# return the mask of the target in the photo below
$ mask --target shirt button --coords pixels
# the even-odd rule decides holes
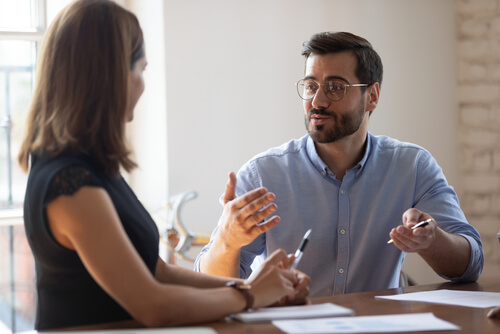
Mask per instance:
[[[339,269],[339,273],[342,274],[344,273],[344,269]]]
[[[341,191],[342,196],[344,193],[345,195],[345,190],[343,188]]]
[[[343,236],[346,232],[344,229],[341,229],[340,232]]]

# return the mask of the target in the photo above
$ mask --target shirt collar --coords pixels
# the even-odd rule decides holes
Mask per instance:
[[[361,160],[356,166],[357,168],[359,165],[359,170],[361,170],[365,165],[366,161],[370,155],[372,148],[372,138],[373,136],[369,131],[366,136],[366,145],[365,154],[364,154],[362,159]]]
[[[323,161],[318,154],[315,147],[314,142],[310,135],[307,135],[307,141],[306,145],[307,153],[312,163],[318,171],[320,173],[324,176],[329,170],[327,165]],[[365,152],[360,162],[355,166],[351,169],[356,169],[356,175],[358,175],[363,168],[371,152],[372,136],[373,136],[369,131],[367,134],[367,139]]]
[[[325,174],[323,173],[328,171],[328,167],[327,166],[322,160],[318,154],[316,150],[314,142],[310,135],[307,135],[307,139],[306,146],[308,156],[314,166],[318,171],[320,173],[323,175]]]

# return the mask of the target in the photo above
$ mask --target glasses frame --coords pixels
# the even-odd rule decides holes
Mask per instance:
[[[323,86],[323,91],[325,95],[329,100],[334,101],[338,101],[342,100],[345,95],[347,91],[347,88],[352,87],[367,87],[371,85],[372,84],[359,83],[361,84],[348,84],[344,82],[341,80],[329,80],[329,82],[334,81],[342,82],[344,86],[344,91],[342,95],[339,99],[332,99],[329,95],[327,90],[326,89],[326,83],[320,83],[315,80],[309,79],[307,79],[308,80],[315,82],[319,87]],[[297,90],[298,95],[301,99],[306,101],[311,100],[315,97],[319,89],[318,87],[318,89],[312,97],[307,99],[303,97],[300,93],[300,84],[298,84],[302,81],[305,81],[306,79],[301,79],[295,83]],[[304,86],[302,83],[302,87]]]

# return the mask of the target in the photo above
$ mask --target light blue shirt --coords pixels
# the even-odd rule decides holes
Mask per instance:
[[[311,297],[323,296],[398,287],[400,272],[406,253],[388,243],[390,230],[402,224],[402,215],[408,208],[416,208],[431,215],[443,230],[461,235],[467,239],[471,247],[470,261],[466,272],[460,277],[443,277],[453,281],[475,281],[482,271],[484,256],[479,234],[467,221],[454,191],[447,181],[440,167],[428,151],[416,145],[402,142],[383,136],[375,136],[368,132],[366,153],[357,165],[347,171],[342,181],[338,180],[317,154],[313,140],[308,135],[257,155],[244,165],[237,174],[237,196],[256,188],[263,186],[276,195],[277,213],[282,222],[241,249],[240,276],[246,279],[251,273],[251,265],[256,257],[266,255],[281,247],[288,253],[294,253],[307,229],[313,230],[298,269],[309,275],[312,281],[310,287]],[[199,260],[211,245],[216,229],[209,244],[203,248],[195,263],[195,270],[199,270]]]

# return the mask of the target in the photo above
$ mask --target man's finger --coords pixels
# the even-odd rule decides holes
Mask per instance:
[[[246,216],[248,216],[262,209],[266,205],[273,201],[275,197],[273,193],[268,192],[266,188],[261,187],[250,191],[245,194],[240,196],[234,200],[233,205],[236,209],[244,209]]]
[[[224,203],[225,204],[235,199],[236,197],[235,193],[236,185],[236,176],[234,172],[230,172],[227,183],[226,182],[226,187],[223,199]]]

